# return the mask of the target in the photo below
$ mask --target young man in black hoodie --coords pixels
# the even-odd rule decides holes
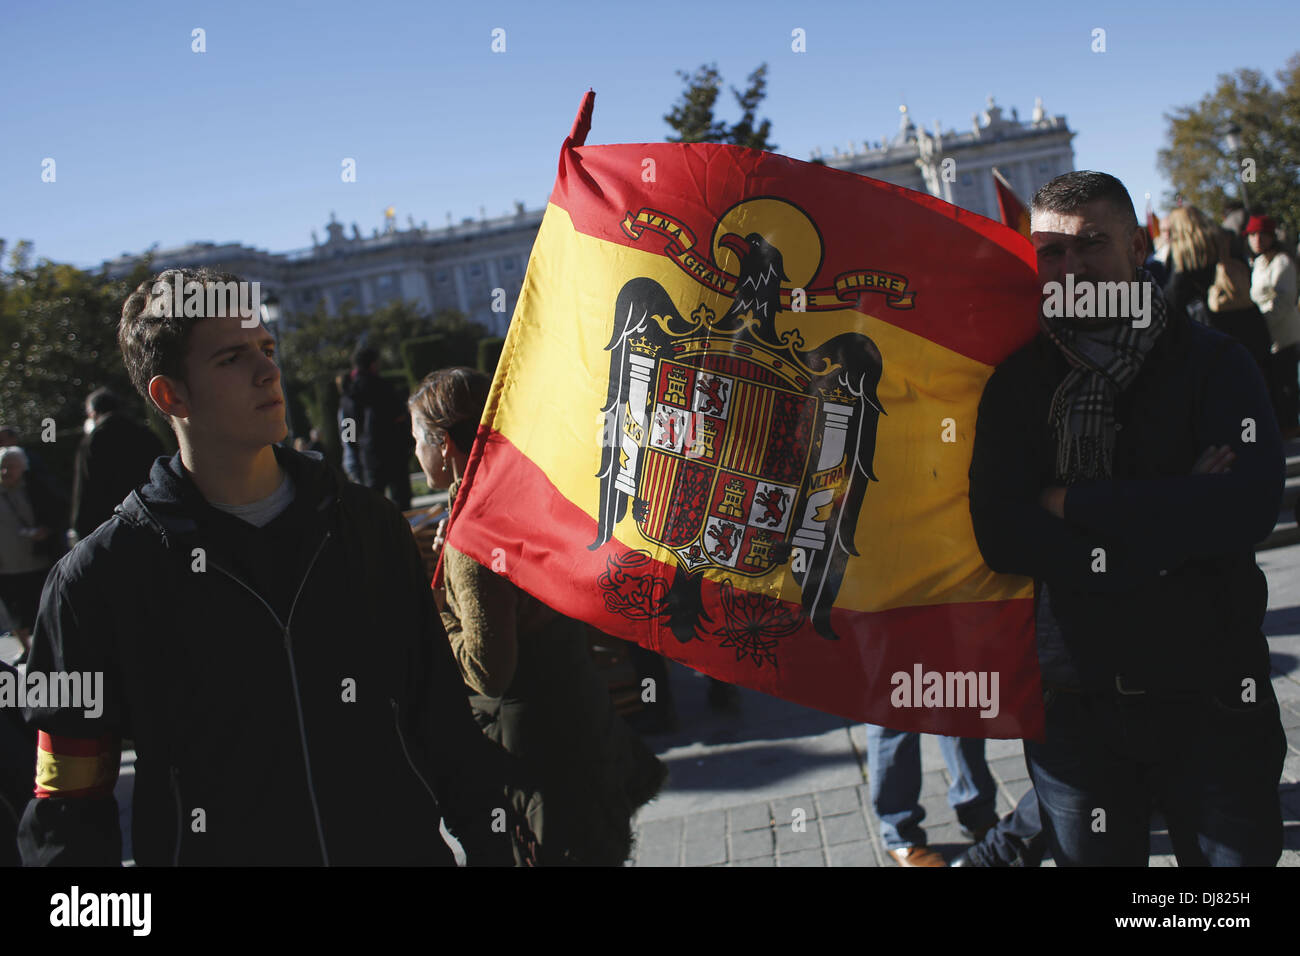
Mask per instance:
[[[118,335],[126,366],[139,392],[169,420],[179,440],[179,454],[155,462],[147,485],[130,494],[111,517],[50,572],[35,630],[30,672],[102,673],[103,694],[95,709],[68,706],[66,701],[28,702],[27,719],[39,733],[36,790],[20,824],[19,845],[26,864],[117,865],[122,843],[113,791],[122,739],[133,740],[137,756],[131,830],[136,863],[185,865],[450,864],[454,858],[438,832],[442,816],[473,864],[511,863],[506,792],[508,757],[484,738],[475,725],[408,526],[393,505],[366,488],[343,482],[321,460],[277,446],[286,436],[284,399],[271,335],[232,302],[195,318],[189,296],[239,279],[209,272],[169,271],[140,286],[125,303]]]
[[[977,543],[992,570],[1035,577],[1046,714],[1045,742],[1026,741],[1026,754],[1050,851],[1059,865],[1146,865],[1151,802],[1163,811],[1177,858],[1182,865],[1274,865],[1282,850],[1282,822],[1277,788],[1286,749],[1262,626],[1268,588],[1252,552],[1276,520],[1285,476],[1280,437],[1260,372],[1244,346],[1167,309],[1159,290],[1142,269],[1147,244],[1124,186],[1107,174],[1079,170],[1043,185],[1032,201],[1032,236],[1045,295],[1040,335],[994,370],[980,403],[970,475],[970,506]],[[1098,316],[1102,295],[1122,309]]]

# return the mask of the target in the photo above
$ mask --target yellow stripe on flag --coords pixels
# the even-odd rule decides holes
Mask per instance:
[[[880,417],[874,468],[878,480],[868,487],[855,538],[860,557],[850,560],[836,606],[857,611],[876,611],[915,605],[1002,600],[1031,597],[1032,587],[1024,578],[996,575],[983,563],[974,538],[968,507],[968,475],[978,402],[992,368],[874,316],[848,309],[813,313],[778,313],[777,333],[798,328],[807,349],[850,328],[868,335],[881,350],[884,372],[877,393],[886,414]],[[550,205],[535,244],[546,256],[533,255],[519,299],[532,307],[513,319],[484,419],[548,476],[561,494],[593,517],[593,537],[599,500],[598,479],[608,367],[607,345],[613,326],[612,304],[631,275],[658,280],[684,315],[703,305],[721,316],[732,300],[702,287],[663,255],[609,243],[576,231],[564,209]],[[779,590],[723,568],[705,572],[706,576],[799,602],[801,590],[788,571],[781,575]],[[642,537],[630,512],[616,527],[614,537],[631,549],[647,549],[671,564],[670,552]],[[941,441],[948,418],[955,441]],[[528,361],[509,361],[511,354],[528,356]]]

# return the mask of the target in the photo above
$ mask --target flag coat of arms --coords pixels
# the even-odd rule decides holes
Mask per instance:
[[[902,729],[975,737],[1040,737],[1043,715],[1032,619],[1032,581],[993,573],[979,555],[969,515],[968,475],[979,397],[996,364],[1035,334],[1039,297],[1031,246],[1008,228],[930,197],[833,169],[755,150],[711,144],[584,145],[595,99],[589,92],[568,137],[455,508],[447,542],[566,615],[722,679],[845,717]]]

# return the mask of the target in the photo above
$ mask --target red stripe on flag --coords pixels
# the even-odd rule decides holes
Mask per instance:
[[[629,550],[615,538],[594,552],[585,546],[596,539],[596,521],[564,497],[536,465],[500,434],[481,426],[449,532],[449,543],[487,566],[498,547],[505,563],[504,577],[563,614],[585,621],[614,636],[640,641],[651,649],[718,678],[850,719],[913,731],[975,737],[1041,739],[1043,724],[1041,686],[1035,658],[1032,601],[1028,599],[921,606],[867,613],[835,608],[831,619],[840,641],[825,640],[805,622],[794,633],[777,638],[777,665],[765,660],[760,666],[738,648],[724,646],[718,630],[730,622],[742,632],[760,634],[776,617],[791,616],[796,606],[741,592],[736,596],[753,607],[752,621],[727,612],[719,585],[706,579],[702,587],[703,604],[715,633],[703,639],[680,644],[663,620],[632,620],[617,611],[617,594],[597,584]],[[918,665],[921,673],[979,673],[999,675],[997,716],[979,717],[979,708],[910,706],[892,706],[895,674],[912,679]],[[652,561],[639,570],[670,582],[675,568]]]
[[[38,731],[38,748],[48,753],[76,757],[96,757],[108,752],[113,745],[116,739],[112,734],[94,738],[74,738],[49,734],[44,731]]]
[[[685,225],[692,232],[693,251],[707,263],[713,255],[712,238],[720,210],[775,192],[809,216],[824,244],[823,259],[807,291],[833,287],[836,276],[872,269],[904,276],[915,295],[913,308],[894,309],[876,292],[846,292],[842,308],[857,309],[988,365],[994,365],[1036,334],[1040,290],[1033,247],[993,221],[932,196],[821,165],[740,147],[706,144],[619,144],[562,149],[559,175],[549,202],[566,210],[576,231],[612,244],[662,254],[673,239],[649,229],[635,239],[621,227],[626,218],[650,207]],[[942,283],[919,282],[918,256],[932,259],[939,251],[947,265]],[[656,180],[648,186],[641,178],[647,160],[653,160]],[[994,325],[977,318],[990,314],[1007,317]]]

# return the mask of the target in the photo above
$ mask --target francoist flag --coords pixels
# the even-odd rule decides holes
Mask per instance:
[[[995,365],[1035,333],[1040,295],[1030,245],[1009,229],[937,199],[838,170],[746,148],[704,144],[584,145],[595,99],[589,91],[560,156],[559,168],[456,504],[448,542],[562,613],[721,679],[852,719],[908,730],[975,737],[1040,737],[1043,716],[1032,617],[1032,581],[993,573],[979,556],[969,515],[968,476],[979,397]]]
[[[1028,240],[1030,237],[1031,222],[1029,211],[997,168],[992,168],[998,205],[1002,223],[1018,232]]]

